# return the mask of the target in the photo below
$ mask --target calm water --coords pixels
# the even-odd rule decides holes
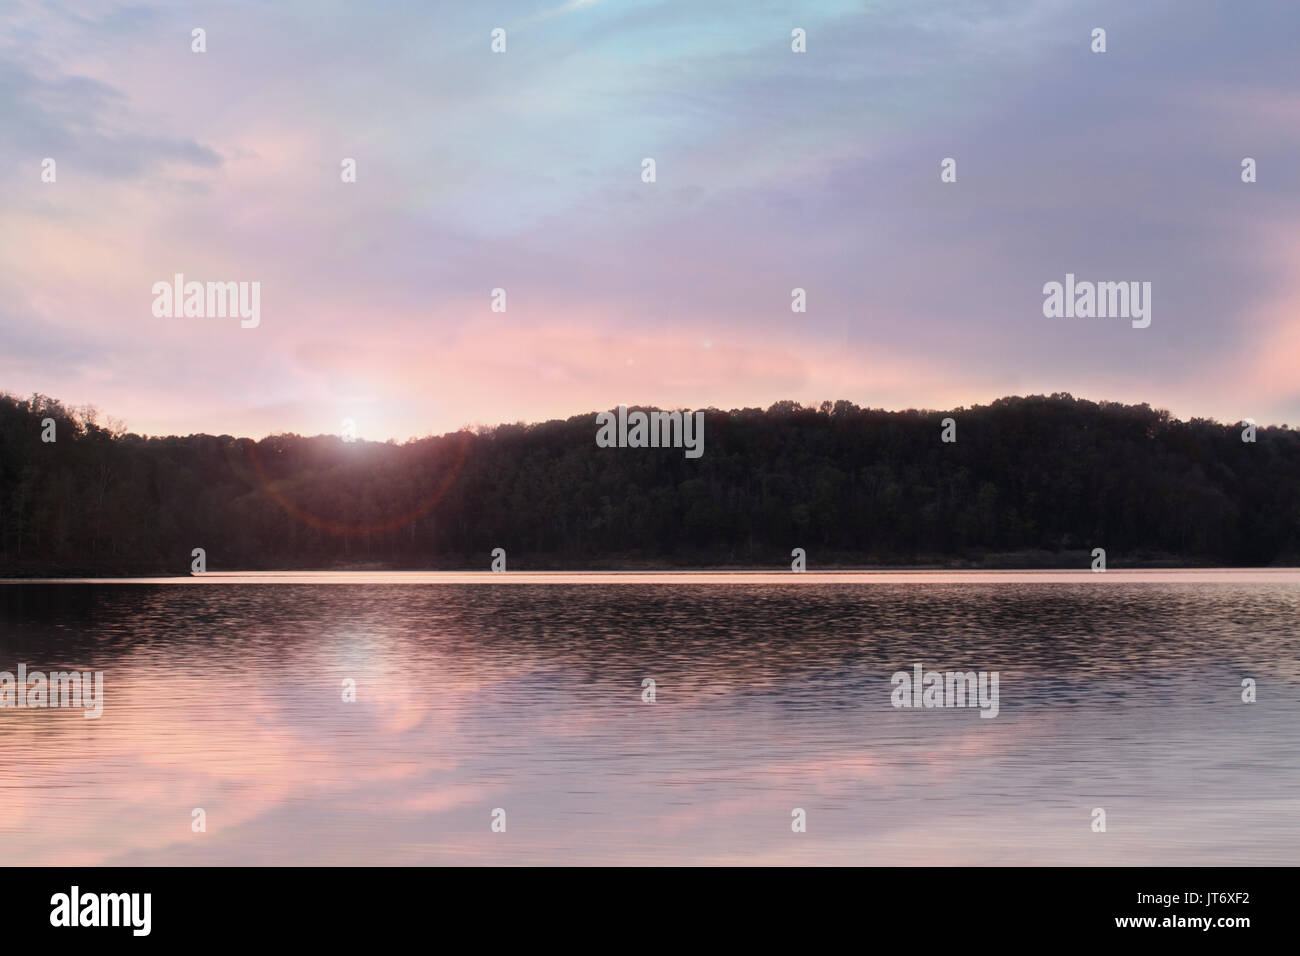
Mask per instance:
[[[0,671],[103,670],[105,706],[97,721],[76,710],[0,709],[0,864],[670,863],[1295,864],[1300,858],[1300,573],[1193,576],[942,575],[769,581],[744,577],[579,583],[574,575],[507,587],[343,575],[313,583],[0,584]],[[890,675],[919,663],[934,669],[999,671],[999,715],[990,720],[975,709],[894,709]],[[1257,680],[1258,702],[1241,703],[1241,680]],[[807,811],[807,833],[791,832],[791,809]],[[1091,831],[1092,808],[1106,809],[1107,833]],[[507,832],[491,832],[493,808],[506,810]],[[642,679],[656,680],[656,703],[642,703]],[[191,832],[193,809],[205,810],[207,832]],[[344,679],[356,680],[356,703],[341,700]]]

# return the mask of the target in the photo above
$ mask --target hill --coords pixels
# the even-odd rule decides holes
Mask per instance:
[[[985,406],[945,411],[883,411],[839,401],[813,408],[780,401],[768,409],[706,410],[704,456],[688,459],[680,449],[596,447],[596,413],[531,425],[506,425],[395,444],[278,434],[259,441],[228,436],[143,437],[98,424],[92,410],[69,410],[50,398],[0,396],[0,575],[187,573],[192,548],[205,548],[209,570],[319,567],[487,568],[492,548],[506,548],[511,568],[788,566],[793,547],[806,548],[810,566],[1087,566],[1090,548],[1105,547],[1110,566],[1300,564],[1300,430],[1260,427],[1255,443],[1242,442],[1242,426],[1172,419],[1165,411],[1058,395],[1003,398]],[[956,442],[941,442],[941,421],[956,420]],[[57,441],[42,442],[42,420],[55,419]]]

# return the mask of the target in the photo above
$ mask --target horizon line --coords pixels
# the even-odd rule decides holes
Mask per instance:
[[[458,584],[543,585],[654,584],[682,583],[684,576],[699,584],[787,584],[804,586],[835,583],[884,584],[953,583],[953,577],[969,584],[1081,584],[1085,583],[1172,584],[1258,583],[1293,578],[1300,584],[1300,567],[1279,567],[1221,568],[1140,568],[1098,571],[1063,568],[1039,569],[848,569],[796,572],[789,569],[736,569],[538,571],[430,570],[386,571],[225,571],[132,577],[0,578],[0,584],[158,584],[254,585],[259,584],[309,585],[329,584],[346,585],[454,585]]]
[[[565,418],[466,423],[455,429],[438,433],[431,432],[399,438],[395,435],[384,438],[369,438],[358,435],[348,443],[387,444],[405,445],[420,441],[507,427],[529,428],[596,415],[625,406],[630,410],[711,412],[730,415],[742,412],[755,411],[765,414],[783,403],[792,402],[799,411],[809,411],[820,414],[823,406],[847,402],[860,411],[898,415],[912,413],[927,415],[967,412],[990,408],[1000,401],[1041,399],[1047,401],[1085,403],[1099,407],[1146,408],[1158,414],[1163,413],[1172,422],[1183,424],[1198,423],[1231,429],[1250,422],[1259,430],[1299,431],[1300,425],[1292,426],[1285,422],[1268,424],[1245,418],[1227,421],[1197,416],[1181,419],[1170,409],[1148,402],[1130,402],[1108,399],[1093,399],[1077,396],[1069,392],[1006,394],[982,403],[945,408],[889,408],[858,404],[850,399],[824,399],[814,404],[807,404],[795,399],[778,399],[766,406],[747,406],[725,409],[710,405],[692,409],[640,403],[619,403],[608,409],[598,409],[572,414]],[[102,428],[100,417],[106,422],[119,421],[122,427],[121,437],[132,436],[146,440],[203,436],[257,442],[280,437],[295,437],[307,440],[322,438],[342,439],[340,432],[318,432],[311,435],[296,431],[269,431],[259,437],[228,432],[193,431],[184,434],[136,432],[126,427],[126,423],[92,404],[71,405],[43,392],[33,392],[26,397],[0,388],[0,397],[24,403],[40,397],[56,403],[73,417],[87,407],[95,412],[93,423]]]

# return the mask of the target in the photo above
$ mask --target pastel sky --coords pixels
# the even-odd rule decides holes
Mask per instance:
[[[473,425],[563,417],[624,404],[724,408],[843,398],[878,408],[949,408],[1016,394],[1057,392],[1166,407],[1179,416],[1300,424],[1300,11],[1293,1],[876,0],[772,3],[755,0],[498,0],[432,3],[324,0],[193,4],[7,0],[0,20],[0,390],[92,404],[140,433],[333,433],[350,417],[363,438],[400,439]],[[1152,323],[1043,317],[1043,285],[1070,272],[1082,279],[1152,282]],[[261,282],[261,326],[242,330],[237,319],[154,317],[152,285],[179,272],[194,280]],[[1242,157],[1258,160],[1258,183],[1241,182]],[[956,158],[958,182],[940,183],[942,158]],[[792,288],[807,289],[807,314],[791,313]],[[1107,53],[1090,52],[1092,28],[1107,29]],[[192,28],[206,29],[207,53],[191,53]],[[341,182],[342,158],[356,158],[357,183]],[[793,28],[807,30],[807,53],[790,51]],[[642,158],[656,159],[657,182],[641,182]],[[489,50],[494,27],[506,29],[507,52]],[[507,290],[507,313],[490,311],[495,287]],[[57,182],[41,182],[43,158],[57,160]]]

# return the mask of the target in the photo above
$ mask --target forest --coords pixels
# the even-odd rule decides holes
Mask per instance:
[[[50,397],[0,395],[0,576],[188,574],[193,548],[205,549],[208,571],[307,568],[488,569],[493,548],[506,549],[509,569],[789,567],[792,548],[805,548],[809,570],[837,567],[1089,567],[1091,548],[1106,548],[1108,567],[1300,565],[1300,429],[1264,426],[1243,442],[1244,425],[1173,418],[1164,410],[1056,395],[1000,398],[990,404],[946,411],[886,411],[837,400],[813,408],[782,400],[769,409],[705,410],[706,454],[691,460],[680,449],[597,447],[596,412],[537,424],[505,424],[397,443],[280,434],[257,441],[223,435],[140,437],[90,408],[68,408]],[[945,417],[955,420],[955,441],[941,441]]]

